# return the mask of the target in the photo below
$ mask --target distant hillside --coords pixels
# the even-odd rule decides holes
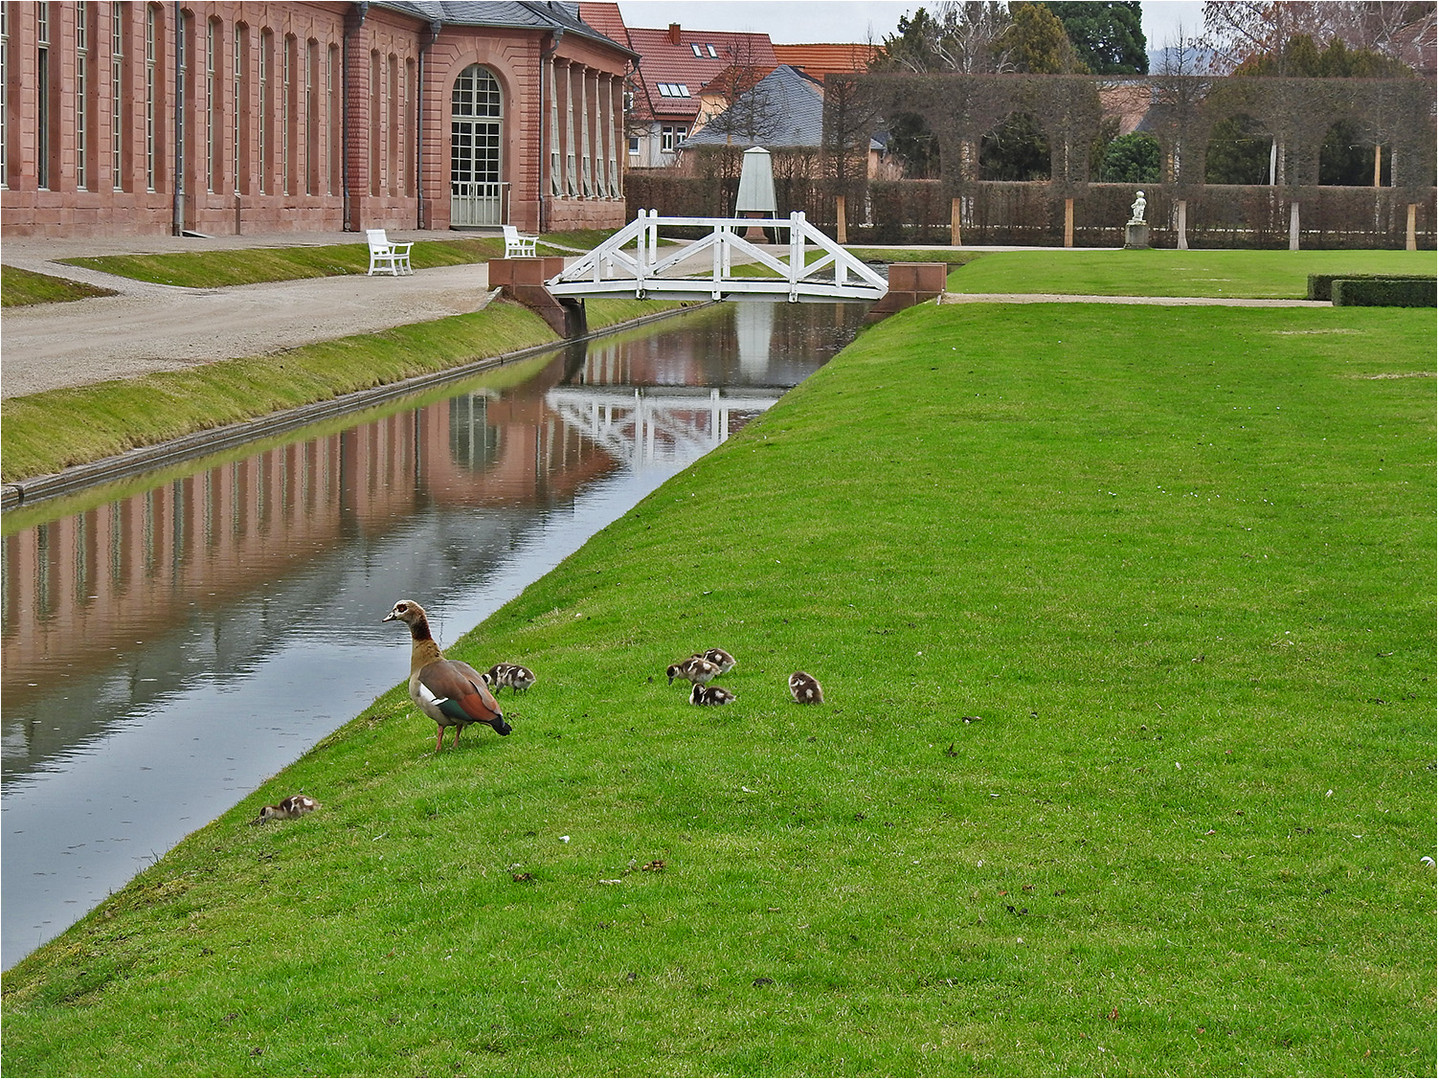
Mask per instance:
[[[1149,75],[1165,74],[1167,59],[1169,63],[1169,70],[1187,74],[1208,73],[1210,63],[1214,54],[1212,50],[1186,46],[1182,51],[1174,47],[1153,48],[1148,50]]]

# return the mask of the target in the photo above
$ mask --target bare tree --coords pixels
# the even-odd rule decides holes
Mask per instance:
[[[1014,69],[1008,52],[999,42],[1012,21],[1007,5],[998,3],[943,1],[938,9],[944,32],[939,38],[940,54],[946,70],[967,74],[1001,73]]]
[[[1207,66],[1200,36],[1189,36],[1181,22],[1171,38],[1164,42],[1159,69],[1151,79],[1154,132],[1159,137],[1162,151],[1161,180],[1170,183],[1182,182],[1184,159],[1191,150],[1190,126],[1210,88],[1209,80],[1200,77]]]
[[[900,17],[897,34],[887,37],[882,44],[880,54],[872,66],[873,70],[907,71],[918,74],[934,72],[954,72],[966,74],[992,74],[1013,70],[1008,54],[999,42],[1011,22],[1006,3],[942,0],[932,13],[921,6],[913,16]]]
[[[848,184],[863,182],[867,174],[868,153],[870,141],[882,122],[873,98],[852,74],[830,74],[825,78],[823,147],[825,172],[843,187]]]
[[[1403,62],[1426,75],[1434,71],[1436,8],[1435,2],[1399,2],[1395,0],[1210,0],[1204,4],[1203,45],[1214,52],[1216,73],[1226,73],[1251,56],[1276,53],[1295,36],[1305,33],[1321,45],[1337,38],[1350,48],[1367,48]]]
[[[725,48],[727,66],[706,85],[706,92],[718,98],[719,111],[707,121],[705,126],[737,143],[760,144],[772,138],[782,130],[784,118],[781,105],[771,97],[754,91],[770,70],[760,57],[754,39],[746,37]]]

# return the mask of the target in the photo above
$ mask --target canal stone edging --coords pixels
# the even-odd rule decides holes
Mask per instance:
[[[93,462],[73,466],[59,472],[4,484],[0,489],[0,510],[6,511],[181,462],[213,454],[258,439],[294,430],[346,413],[359,410],[542,353],[559,350],[576,341],[586,341],[678,315],[714,302],[709,301],[631,319],[567,341],[547,342],[347,394],[135,449]]]

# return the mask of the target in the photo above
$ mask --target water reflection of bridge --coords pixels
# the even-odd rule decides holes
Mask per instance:
[[[599,387],[555,387],[545,394],[546,405],[572,430],[606,449],[619,460],[640,464],[652,462],[667,450],[666,456],[698,457],[729,437],[733,414],[752,415],[766,410],[779,400],[782,389],[753,388],[741,389],[603,386]]]

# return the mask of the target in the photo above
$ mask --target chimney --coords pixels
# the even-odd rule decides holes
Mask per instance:
[[[681,45],[681,25],[678,23],[669,23],[669,40],[672,45]]]

